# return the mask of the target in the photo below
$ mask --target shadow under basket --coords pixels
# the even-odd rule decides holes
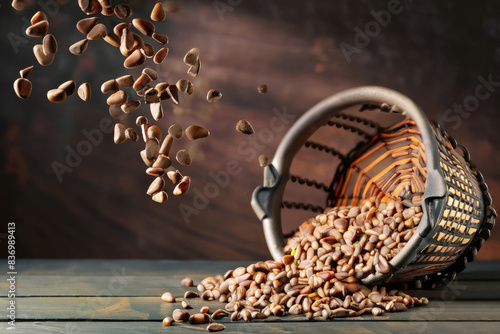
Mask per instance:
[[[323,212],[329,207],[357,205],[367,198],[380,204],[394,199],[405,207],[420,206],[422,214],[412,236],[404,247],[389,261],[390,269],[387,273],[373,273],[360,280],[365,284],[413,282],[416,287],[432,287],[449,282],[475,258],[477,252],[488,238],[495,222],[496,212],[491,206],[491,198],[482,175],[470,160],[469,152],[446,133],[440,126],[428,121],[424,113],[407,97],[388,88],[368,86],[351,89],[336,94],[318,103],[298,119],[282,140],[271,163],[264,169],[264,185],[255,188],[251,204],[263,225],[267,246],[276,262],[281,260],[285,243],[283,227],[295,228],[301,221]]]

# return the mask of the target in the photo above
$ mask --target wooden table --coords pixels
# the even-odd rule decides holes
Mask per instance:
[[[181,307],[179,302],[172,304],[162,302],[159,295],[168,290],[180,298],[188,288],[180,287],[180,280],[187,276],[192,277],[196,283],[206,276],[218,274],[241,265],[247,266],[249,262],[179,261],[168,260],[19,260],[16,265],[17,272],[15,285],[16,329],[7,330],[6,310],[11,300],[7,295],[9,289],[6,274],[2,274],[0,284],[0,309],[2,313],[0,333],[172,333],[205,331],[206,325],[175,324],[168,329],[163,326],[161,320],[172,313],[173,309]],[[307,321],[305,316],[274,317],[249,323],[239,322],[231,323],[228,318],[218,321],[228,326],[224,332],[274,333],[324,333],[328,332],[349,333],[412,333],[416,332],[435,333],[463,332],[472,333],[497,333],[500,322],[500,262],[479,262],[470,264],[465,272],[460,275],[457,281],[440,290],[424,291],[410,291],[414,295],[430,297],[431,301],[428,306],[412,309],[407,312],[386,314],[376,317],[370,315],[353,318],[342,318],[331,321]],[[209,304],[211,311],[223,307],[223,303],[203,301],[197,298],[190,302],[196,312],[202,305]]]

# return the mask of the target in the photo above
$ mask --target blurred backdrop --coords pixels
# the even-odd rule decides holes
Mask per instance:
[[[166,116],[158,123],[164,132],[172,122],[203,125],[212,132],[209,138],[193,142],[185,138],[175,143],[177,149],[185,146],[192,154],[194,163],[183,171],[192,177],[192,189],[182,197],[171,196],[166,204],[156,204],[145,193],[152,178],[144,173],[144,165],[139,155],[141,141],[114,145],[111,132],[100,128],[100,124],[113,121],[100,88],[101,82],[138,70],[124,70],[122,54],[102,40],[91,41],[83,56],[70,55],[67,47],[84,37],[75,27],[76,22],[85,17],[74,0],[26,0],[26,10],[17,13],[6,1],[0,8],[0,58],[1,63],[0,162],[0,241],[6,246],[7,221],[16,221],[16,248],[18,257],[34,258],[259,259],[270,258],[261,227],[249,204],[253,189],[262,183],[262,170],[256,158],[262,153],[271,158],[282,137],[295,119],[320,100],[340,90],[362,85],[382,85],[404,93],[418,103],[430,118],[438,122],[472,152],[472,158],[485,176],[495,205],[500,197],[500,150],[498,105],[500,101],[500,3],[493,1],[341,1],[251,0],[178,1],[178,10],[167,14],[166,21],[156,24],[156,30],[169,36],[169,55],[161,66],[152,64],[162,80],[172,83],[187,77],[183,57],[190,48],[199,47],[202,61],[201,74],[194,80],[195,92],[191,97],[181,96],[181,105],[164,104]],[[38,66],[31,49],[41,40],[24,35],[30,17],[38,10],[45,11],[60,49],[50,67]],[[86,104],[75,95],[58,105],[47,101],[46,92],[69,79],[92,84],[92,100]],[[53,168],[54,162],[64,164],[69,151],[76,149],[91,131],[102,133],[103,139],[92,147],[90,152],[59,178]],[[11,88],[19,70],[31,65],[36,65],[29,78],[33,84],[33,92],[27,101],[18,99]],[[479,259],[500,259],[500,230],[494,230],[492,239],[479,252]],[[148,18],[155,1],[130,1],[135,17]],[[249,119],[257,133],[253,138],[235,132],[235,123],[242,118]],[[228,183],[211,190],[203,187],[222,171],[233,172]],[[211,87],[220,90],[224,97],[211,105],[204,98]],[[138,114],[150,115],[147,107],[143,107],[120,121],[132,127]],[[99,17],[109,30],[120,21],[115,16]],[[485,99],[474,98],[480,85],[490,93]],[[262,129],[268,129],[279,114],[278,126],[265,137]],[[256,87],[263,82],[268,85],[268,94],[259,94]]]

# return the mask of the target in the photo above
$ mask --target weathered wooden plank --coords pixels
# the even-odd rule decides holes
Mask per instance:
[[[32,320],[52,320],[56,319],[65,320],[160,320],[169,315],[176,308],[180,308],[180,302],[174,303],[164,303],[157,297],[117,297],[101,296],[99,297],[29,297],[16,299],[17,311],[17,319]],[[411,309],[407,312],[385,314],[379,317],[374,317],[370,315],[355,318],[351,320],[398,321],[408,320],[447,321],[457,320],[464,321],[500,321],[500,301],[431,301],[428,306]],[[223,303],[215,302],[206,302],[199,299],[189,300],[193,307],[193,311],[197,312],[202,305],[209,305],[212,310],[223,307]],[[289,316],[285,318],[272,317],[264,321],[303,321],[305,316]],[[9,300],[3,297],[0,301],[0,309],[6,309]]]
[[[183,275],[194,275],[198,273],[205,276],[218,274],[222,274],[229,269],[241,266],[246,266],[255,261],[218,261],[196,260],[71,260],[49,259],[20,259],[17,264],[19,274],[28,275],[56,275],[67,276],[65,275],[104,276],[113,275],[113,272],[124,272],[129,275],[142,276],[165,275],[173,273],[179,277]],[[500,261],[479,261],[468,264],[466,270],[458,275],[458,280],[463,281],[479,280],[484,281],[500,281]]]
[[[325,333],[330,332],[350,334],[355,333],[371,334],[388,333],[412,333],[423,332],[431,334],[454,333],[498,333],[499,322],[414,322],[400,321],[386,322],[370,321],[358,322],[339,319],[332,322],[319,321],[309,322],[297,322],[289,323],[283,322],[275,323],[269,322],[231,323],[223,322],[227,329],[221,333],[309,333],[313,331],[319,333]],[[22,333],[48,333],[61,334],[80,333],[97,334],[106,333],[111,334],[134,333],[184,333],[188,331],[199,332],[205,331],[206,325],[175,324],[167,329],[159,321],[137,322],[60,322],[48,321],[46,322],[17,322],[16,331]]]
[[[54,276],[22,275],[17,277],[17,287],[16,296],[20,297],[41,296],[97,296],[101,295],[124,296],[159,296],[164,292],[168,290],[176,295],[182,296],[184,292],[190,289],[196,290],[196,287],[186,288],[180,286],[180,278],[172,278],[164,276],[123,276],[119,275],[111,276]],[[7,282],[4,278],[0,284],[1,297],[6,297]],[[199,282],[201,278],[194,278]]]
[[[41,296],[98,296],[102,295],[119,296],[142,296],[157,297],[167,290],[180,297],[189,289],[196,290],[196,287],[188,288],[179,286],[182,275],[171,274],[173,276],[139,276],[121,275],[116,272],[116,275],[104,276],[55,276],[21,275],[17,276],[17,288],[16,295],[20,297]],[[466,281],[462,282],[453,282],[443,288],[431,290],[408,290],[407,292],[414,296],[425,296],[431,299],[448,300],[500,300],[500,282],[483,281],[485,282]],[[0,278],[0,296],[7,297],[7,283],[6,279]],[[197,283],[206,276],[198,273],[190,276]]]
[[[104,277],[95,279],[103,284],[98,285],[98,291],[105,289],[117,291],[108,285],[115,285],[127,286],[131,278],[147,290],[147,284],[142,284],[140,277],[148,276],[157,276],[158,286],[163,285],[162,278],[168,277],[173,282],[178,282],[183,278],[188,276],[199,280],[210,275],[223,274],[229,269],[242,265],[246,266],[251,262],[235,261],[214,261],[192,260],[188,261],[168,260],[28,260],[20,259],[17,264],[17,291],[20,296],[31,295],[29,288],[33,279],[29,276],[52,276],[48,278],[39,277],[40,279],[35,278],[35,285],[39,285],[39,292],[32,295],[59,295],[59,293],[73,295],[80,295],[80,293],[73,293],[67,289],[72,289],[71,279],[63,280],[62,278],[69,276],[77,276],[82,278],[82,286],[83,291],[89,291],[90,287],[89,283],[97,283],[91,278],[100,276]],[[0,277],[0,296],[6,296],[8,289],[7,276],[2,273]],[[47,291],[43,293],[43,285],[47,286]],[[179,283],[175,283],[170,286],[179,286]],[[53,292],[53,287],[58,292]],[[29,289],[24,291],[23,287]],[[89,281],[84,280],[90,277]],[[23,284],[25,279],[27,284]]]
[[[210,275],[221,274],[230,269],[240,266],[247,266],[255,261],[218,261],[196,260],[87,260],[83,259],[75,260],[47,259],[20,259],[17,263],[18,275],[45,275],[70,276],[74,275],[93,276],[111,276],[117,272],[123,275],[143,276],[164,275],[171,277],[183,277],[198,274],[206,276]]]

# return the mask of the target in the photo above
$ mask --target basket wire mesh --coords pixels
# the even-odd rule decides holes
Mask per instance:
[[[493,228],[496,216],[484,179],[470,159],[469,152],[446,133],[440,126],[428,121],[422,111],[410,100],[397,92],[381,87],[361,87],[339,93],[321,102],[303,115],[284,137],[271,164],[264,170],[264,185],[255,190],[252,201],[255,212],[262,221],[269,249],[276,261],[281,259],[284,242],[282,226],[290,221],[298,222],[299,212],[305,212],[304,219],[334,206],[358,205],[366,199],[391,206],[398,205],[418,209],[418,213],[406,223],[409,228],[418,225],[402,250],[390,261],[391,269],[389,273],[374,273],[361,280],[364,284],[409,282],[434,286],[449,281],[464,268],[467,261],[472,261]]]

